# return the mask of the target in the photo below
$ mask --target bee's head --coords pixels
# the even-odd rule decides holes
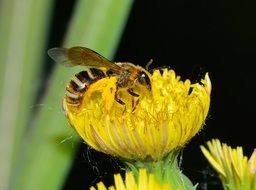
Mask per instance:
[[[149,77],[147,73],[143,71],[141,71],[138,73],[138,77],[137,80],[138,78],[138,83],[144,86],[149,90],[151,90],[151,82]]]

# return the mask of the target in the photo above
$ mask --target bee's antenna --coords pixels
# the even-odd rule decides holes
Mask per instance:
[[[145,69],[146,67],[147,72],[149,68],[149,66],[153,63],[153,59],[150,59],[148,63],[147,62]]]

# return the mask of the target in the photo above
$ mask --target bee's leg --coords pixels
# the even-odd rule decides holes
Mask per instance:
[[[129,94],[135,97],[139,97],[139,95],[135,93],[134,93],[132,88],[129,88],[127,91]]]
[[[127,91],[132,97],[133,95],[132,100],[132,114],[134,112],[139,102],[139,97],[138,99],[139,95],[134,92],[132,88],[129,88]]]
[[[120,99],[118,97],[116,92],[115,95],[115,101],[116,101],[120,104],[124,106],[123,114],[126,110],[126,106],[124,102]]]
[[[126,104],[122,101],[122,100],[118,98],[117,93],[115,93],[115,102],[116,100],[119,104],[124,105]]]
[[[132,113],[134,113],[134,111],[135,111],[137,106],[139,102],[139,98],[135,100],[134,96],[132,99]]]

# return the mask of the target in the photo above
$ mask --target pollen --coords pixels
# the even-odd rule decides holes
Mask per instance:
[[[64,97],[63,101],[63,107],[70,124],[87,144],[93,148],[104,153],[130,160],[141,160],[148,159],[157,160],[162,158],[172,151],[180,149],[194,136],[198,133],[203,126],[208,113],[210,103],[211,83],[208,74],[198,83],[191,84],[190,80],[183,81],[177,76],[173,70],[164,69],[160,70],[155,70],[150,77],[152,89],[150,90],[143,86],[134,86],[134,92],[140,96],[137,97],[133,96],[124,89],[117,89],[116,85],[117,77],[103,78],[90,85],[83,97],[82,105],[75,106],[68,103]],[[124,104],[120,104],[116,99],[121,100]]]

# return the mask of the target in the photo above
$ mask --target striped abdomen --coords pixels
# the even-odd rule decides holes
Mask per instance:
[[[105,73],[102,71],[98,69],[92,68],[89,69],[85,71],[82,71],[76,74],[75,75],[71,80],[66,87],[66,96],[65,96],[67,103],[69,103],[75,106],[77,106],[80,104],[84,94],[87,90],[90,84],[91,84],[97,81],[102,78],[106,77]]]

